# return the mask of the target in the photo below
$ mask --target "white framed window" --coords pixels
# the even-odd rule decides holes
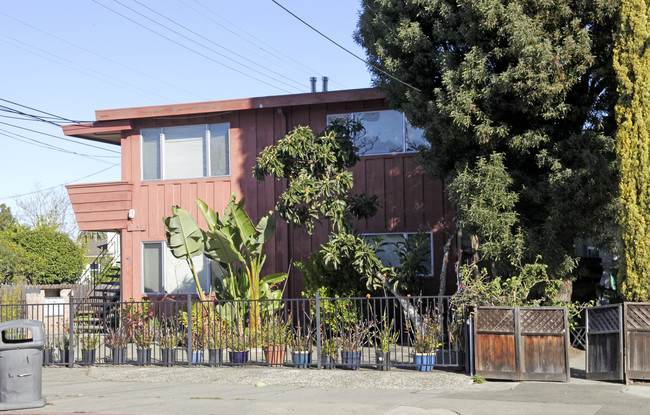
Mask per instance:
[[[196,286],[191,272],[185,260],[175,258],[167,247],[165,242],[142,242],[142,293],[147,294],[192,294],[196,292]],[[209,260],[202,255],[192,258],[203,292],[209,292],[212,284],[212,274]]]
[[[141,129],[142,180],[162,180],[226,176],[230,175],[229,132],[229,123],[222,124],[205,124]]]
[[[359,149],[359,155],[388,154],[410,152],[416,152],[420,146],[428,146],[429,144],[424,137],[424,131],[411,125],[403,114],[394,110],[384,110],[382,111],[375,111],[333,114],[327,116],[328,124],[337,119],[347,120],[352,119],[361,123],[366,131],[355,137],[355,144]]]
[[[397,251],[400,245],[404,243],[409,238],[411,238],[418,234],[414,232],[409,232],[405,233],[364,233],[363,237],[370,241],[380,240],[376,254],[385,266],[390,267],[397,267],[401,266],[400,259]],[[428,253],[422,263],[427,272],[422,276],[433,276],[433,236],[431,232],[426,232],[425,235],[428,235]]]

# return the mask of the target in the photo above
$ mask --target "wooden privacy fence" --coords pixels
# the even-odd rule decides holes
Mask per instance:
[[[474,331],[475,345],[475,362],[476,374],[486,378],[516,380],[569,381],[570,376],[568,356],[569,336],[567,312],[565,307],[478,307],[476,311]]]
[[[638,379],[645,380],[650,379],[650,303],[626,303],[614,305],[587,308],[586,378],[591,379],[629,381]]]

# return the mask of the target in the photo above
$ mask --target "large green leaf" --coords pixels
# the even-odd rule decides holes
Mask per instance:
[[[234,195],[233,195],[229,203],[230,209],[225,209],[230,215],[230,219],[232,224],[239,232],[242,242],[247,245],[247,249],[254,250],[250,245],[250,241],[256,239],[256,230],[254,225],[250,218],[244,209],[244,199],[242,198],[239,202],[235,202]]]
[[[262,217],[255,229],[259,234],[257,241],[260,245],[264,243],[273,237],[275,229],[275,222],[274,217],[270,211],[269,214]]]
[[[272,284],[277,283],[283,281],[288,277],[288,273],[276,273],[265,276],[260,282],[260,284],[265,284],[263,283]]]
[[[213,232],[209,232],[205,233],[210,237],[205,242],[205,249],[207,257],[220,262],[230,264],[236,261],[244,261],[244,259],[239,251],[227,234],[226,234],[220,230]]]
[[[196,222],[189,212],[177,206],[172,206],[172,216],[162,219],[168,231],[166,233],[168,242],[168,246],[174,257],[181,259],[188,259],[203,254],[204,250],[204,239],[203,234]]]
[[[211,209],[206,203],[199,199],[196,199],[195,201],[207,224],[210,231],[214,231],[222,227],[223,225],[220,220],[219,214]]]

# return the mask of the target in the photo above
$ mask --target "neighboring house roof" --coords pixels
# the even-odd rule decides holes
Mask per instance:
[[[99,240],[97,241],[92,241],[88,242],[87,247],[87,252],[85,256],[94,258],[98,256],[102,251],[106,249],[107,245],[107,241],[105,240]]]
[[[183,116],[201,114],[211,114],[252,109],[335,103],[356,100],[384,99],[384,94],[378,90],[373,88],[349,90],[261,97],[183,104],[178,104],[103,110],[96,110],[96,122],[63,126],[64,134],[96,141],[120,145],[121,141],[121,132],[132,129],[132,120],[155,117]]]

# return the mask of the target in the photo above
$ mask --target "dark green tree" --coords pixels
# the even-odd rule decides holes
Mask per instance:
[[[68,236],[48,227],[41,227],[33,229],[18,227],[15,231],[7,235],[9,240],[9,246],[13,246],[14,252],[19,259],[17,272],[28,280],[32,284],[68,284],[76,282],[83,270],[85,264],[84,249],[72,241]]]
[[[602,230],[613,222],[616,190],[614,124],[613,110],[615,102],[614,72],[612,67],[613,29],[618,7],[618,1],[530,0],[444,0],[414,1],[364,0],[355,38],[366,50],[376,86],[385,92],[390,105],[404,112],[414,125],[424,128],[431,147],[422,151],[423,165],[432,176],[442,178],[449,184],[467,168],[472,169],[480,159],[489,160],[493,153],[500,153],[505,170],[512,181],[509,188],[517,197],[513,207],[525,246],[524,262],[534,263],[539,254],[553,278],[566,278],[575,265],[573,245],[578,238],[592,238],[605,245],[608,234]]]
[[[15,226],[17,222],[11,211],[10,207],[6,206],[4,203],[0,205],[0,231],[3,231]]]
[[[619,284],[624,298],[631,301],[650,301],[650,295],[650,206],[650,138],[648,120],[650,105],[648,98],[650,91],[650,52],[647,46],[650,27],[648,15],[650,10],[645,0],[622,0],[621,5],[620,20],[617,32],[614,54],[614,64],[618,78],[619,98],[616,110],[617,121],[619,126],[617,134],[617,151],[621,173],[620,192],[622,209],[620,221],[623,247],[622,262],[619,273]]]
[[[359,159],[353,140],[354,135],[362,131],[363,127],[355,121],[336,121],[327,127],[323,133],[316,135],[308,127],[297,127],[274,145],[264,149],[257,160],[253,175],[260,181],[269,175],[279,179],[287,179],[287,187],[276,204],[276,209],[280,217],[298,227],[303,227],[310,235],[317,224],[324,220],[331,228],[331,236],[319,251],[311,254],[308,261],[298,266],[303,274],[307,291],[312,294],[323,287],[330,290],[327,294],[344,295],[358,295],[367,289],[373,290],[381,285],[378,275],[384,267],[375,254],[376,246],[355,232],[352,224],[353,218],[365,218],[373,216],[377,210],[376,196],[363,194],[350,195],[354,180],[350,169]]]

